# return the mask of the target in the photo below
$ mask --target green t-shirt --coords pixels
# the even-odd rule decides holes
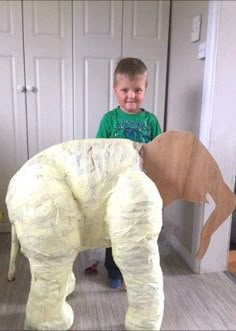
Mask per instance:
[[[140,113],[134,114],[129,114],[124,112],[118,107],[106,113],[101,120],[99,128],[97,133],[96,138],[126,138],[136,142],[147,143],[153,140],[157,136],[162,133],[159,123],[155,115],[143,109]]]

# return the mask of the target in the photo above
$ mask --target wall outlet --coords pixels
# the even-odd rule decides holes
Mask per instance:
[[[198,48],[198,59],[204,60],[206,56],[206,42],[204,42],[200,44]]]

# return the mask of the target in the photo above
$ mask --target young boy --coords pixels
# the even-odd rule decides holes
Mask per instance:
[[[142,143],[147,143],[153,140],[157,136],[162,133],[158,120],[153,114],[141,108],[144,98],[147,86],[147,67],[140,59],[134,58],[123,58],[117,65],[114,74],[114,92],[119,105],[118,107],[106,113],[103,117],[100,123],[96,138],[125,138]],[[106,249],[105,264],[107,271],[110,286],[113,288],[122,288],[123,284],[123,280],[121,272],[114,262],[112,254],[112,248]]]
[[[123,58],[117,65],[114,74],[114,83],[113,87],[115,95],[119,105],[118,107],[106,113],[101,120],[96,137],[99,138],[127,138],[134,141],[142,143],[147,143],[154,139],[157,136],[162,133],[158,120],[153,114],[148,112],[141,108],[140,108],[143,102],[147,86],[147,67],[142,61],[136,58]]]

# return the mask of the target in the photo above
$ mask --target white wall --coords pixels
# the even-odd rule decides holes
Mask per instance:
[[[208,1],[177,1],[172,1],[171,20],[170,47],[169,76],[167,107],[167,130],[173,129],[184,130],[190,130],[198,136],[199,128],[201,107],[204,70],[204,66],[205,62],[197,59],[198,48],[199,44],[206,40],[207,31]],[[202,20],[200,40],[196,42],[191,42],[192,21],[193,17],[198,15],[202,15]]]
[[[203,86],[204,70],[205,62],[197,58],[199,45],[206,40],[207,32],[208,10],[208,1],[172,1],[170,40],[170,51],[167,105],[167,119],[166,130],[168,131],[172,129],[192,131],[197,137],[199,133]],[[164,213],[164,231],[174,246],[191,265],[192,261],[191,256],[193,231],[194,209],[194,204],[178,201],[165,208]],[[200,14],[202,17],[200,40],[194,43],[191,42],[192,18]]]

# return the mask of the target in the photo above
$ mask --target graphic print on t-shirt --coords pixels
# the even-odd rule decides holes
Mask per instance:
[[[136,142],[145,143],[149,142],[151,139],[151,133],[150,129],[147,124],[147,123],[139,121],[127,120],[121,120],[116,123],[116,127],[114,129],[114,136],[117,138],[126,138]]]

